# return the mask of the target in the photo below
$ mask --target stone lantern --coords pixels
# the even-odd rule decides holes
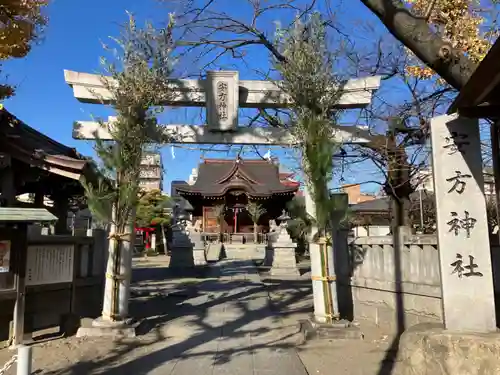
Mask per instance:
[[[278,232],[278,235],[270,245],[270,257],[271,265],[270,274],[274,276],[289,276],[298,277],[300,274],[297,267],[295,251],[297,244],[293,242],[287,231],[288,221],[291,219],[284,209],[282,215],[276,219],[280,221]]]

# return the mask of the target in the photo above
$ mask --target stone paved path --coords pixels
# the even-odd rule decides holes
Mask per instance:
[[[165,353],[165,361],[147,374],[189,375],[194,374],[248,375],[284,374],[289,375],[308,375],[293,345],[294,331],[284,329],[280,321],[269,308],[268,296],[261,282],[253,261],[223,261],[214,266],[213,272],[219,278],[203,286],[205,293],[184,302],[201,313],[202,319],[182,327],[178,326],[168,332],[179,344],[170,346],[169,354]],[[190,337],[182,337],[184,333]]]
[[[199,268],[187,272],[168,268],[168,261],[160,257],[135,262],[131,312],[147,321],[141,327],[137,338],[112,341],[108,338],[81,338],[71,337],[35,344],[33,373],[40,375],[83,375],[104,374],[111,375],[170,374],[185,375],[224,374],[261,375],[268,374],[305,375],[304,363],[310,375],[387,375],[381,367],[390,340],[380,332],[364,328],[365,341],[340,342],[325,346],[307,345],[296,348],[297,334],[297,320],[307,317],[312,307],[311,285],[309,280],[284,281],[274,280],[264,288],[251,262],[223,261],[208,269]],[[0,366],[14,354],[6,349],[0,351]],[[273,310],[282,313],[278,319],[268,308],[268,292],[273,301]],[[15,375],[14,365],[5,375]]]
[[[33,371],[39,375],[88,375],[95,374],[118,375],[274,375],[308,375],[295,349],[297,326],[285,327],[281,319],[271,312],[266,287],[262,284],[252,261],[222,261],[211,267],[207,272],[189,279],[161,265],[154,267],[145,262],[144,267],[138,266],[134,271],[135,276],[131,312],[146,319],[137,338],[112,341],[108,338],[79,338],[71,337],[35,345]],[[0,365],[13,355],[5,350],[0,350]],[[15,366],[5,374],[10,375],[15,374]]]
[[[149,347],[148,353],[121,363],[102,373],[108,374],[189,375],[281,375],[308,375],[294,347],[297,339],[297,327],[284,327],[281,320],[270,310],[268,295],[252,261],[222,261],[211,267],[210,278],[195,284],[196,293],[189,296],[171,311],[169,321],[160,323],[145,336],[159,335],[163,340],[155,340]]]

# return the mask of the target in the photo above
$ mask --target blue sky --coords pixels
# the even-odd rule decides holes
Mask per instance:
[[[15,96],[5,102],[6,108],[29,125],[62,143],[78,149],[82,154],[93,155],[92,142],[72,140],[72,123],[76,120],[88,120],[93,116],[103,116],[111,113],[108,109],[100,106],[79,103],[73,96],[71,88],[64,83],[63,69],[93,73],[100,72],[99,57],[105,55],[101,43],[109,41],[108,36],[117,36],[120,30],[120,26],[127,18],[125,10],[133,12],[141,24],[145,19],[160,22],[166,19],[167,9],[153,0],[70,0],[53,0],[48,10],[49,24],[43,41],[24,59],[6,61],[2,71],[8,75],[8,82],[18,87]],[[170,147],[164,147],[162,151],[166,169],[165,188],[168,192],[171,180],[187,179],[190,172],[198,163],[203,152],[195,149],[175,148],[176,159],[172,160]],[[269,58],[266,51],[261,48],[251,50],[254,65],[249,68],[241,65],[230,59],[221,60],[221,68],[238,68],[242,79],[258,78],[250,69],[261,69],[267,67]],[[372,16],[357,1],[344,8],[342,20],[361,19]],[[196,112],[179,109],[163,117],[170,122],[196,123]],[[223,0],[219,2],[221,7],[231,7],[231,15],[245,17],[248,9],[236,1]],[[346,171],[344,177],[347,182],[354,182],[359,175],[359,169],[355,171]],[[265,20],[269,33],[275,28],[273,16],[272,14]],[[208,157],[225,157],[220,153],[204,153]],[[272,152],[286,160],[282,151]],[[367,190],[377,190],[378,186],[372,185]],[[265,153],[268,148],[263,148],[260,152]]]

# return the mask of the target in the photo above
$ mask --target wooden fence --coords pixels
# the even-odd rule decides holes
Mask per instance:
[[[92,236],[49,236],[37,235],[28,237],[24,275],[24,283],[15,282],[23,289],[25,294],[24,335],[25,343],[40,334],[73,331],[78,327],[81,319],[87,317],[95,317],[100,314],[104,276],[104,262],[106,258],[106,232],[99,230],[94,230]],[[5,285],[0,290],[0,345],[9,343],[13,336],[12,327],[16,294],[23,291],[16,290],[15,285]]]

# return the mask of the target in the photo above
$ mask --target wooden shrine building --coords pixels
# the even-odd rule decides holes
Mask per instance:
[[[193,206],[192,219],[194,224],[202,227],[202,231],[206,233],[251,233],[253,229],[253,222],[250,214],[247,209],[248,202],[254,202],[260,204],[265,211],[259,219],[257,223],[259,233],[267,233],[269,229],[269,221],[277,219],[281,215],[287,204],[295,195],[299,188],[299,183],[290,180],[291,173],[280,173],[278,164],[271,160],[242,160],[205,159],[199,166],[196,178],[189,183],[182,183],[176,182],[173,187],[178,195],[186,199]],[[222,209],[222,214],[217,219],[217,212]]]
[[[68,147],[42,134],[24,123],[2,107],[0,111],[0,207],[44,207],[44,200],[50,200],[54,203],[52,207],[45,207],[59,219],[55,227],[56,234],[62,234],[68,231],[67,221],[68,211],[80,209],[85,205],[84,196],[83,180],[91,182],[97,181],[98,173],[91,159],[82,156],[73,148]],[[33,198],[31,203],[22,202],[16,198],[23,194],[29,194]]]
[[[2,210],[0,220],[0,348],[11,345],[26,344],[44,336],[48,331],[72,334],[81,324],[82,320],[99,316],[102,309],[102,296],[107,236],[104,230],[94,230],[91,234],[74,231],[74,220],[68,220],[68,215],[86,206],[82,181],[97,182],[99,174],[91,159],[83,157],[74,148],[68,147],[48,137],[29,126],[0,106],[0,206]],[[42,231],[42,227],[52,226],[51,231]]]

